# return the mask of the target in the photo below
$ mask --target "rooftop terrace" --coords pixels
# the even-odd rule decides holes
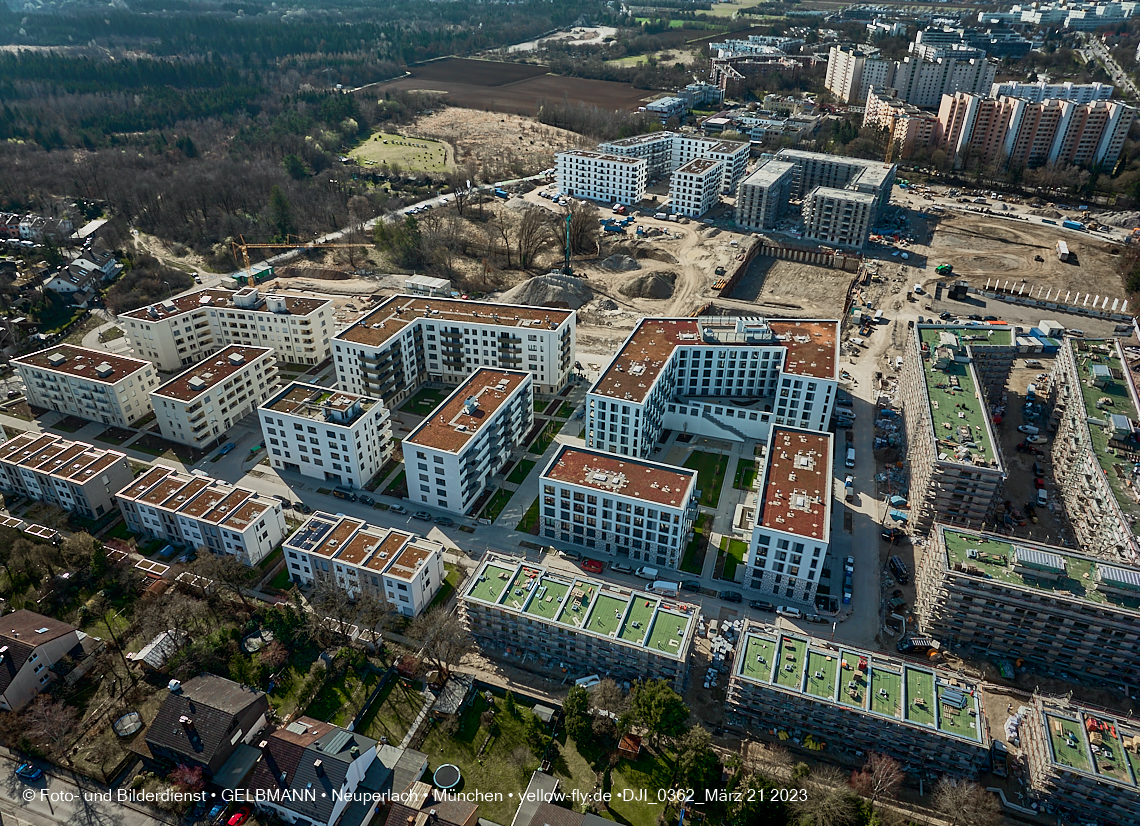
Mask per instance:
[[[1060,698],[1051,699],[1040,697],[1035,700],[1039,711],[1038,724],[1044,726],[1052,763],[1061,770],[1089,775],[1111,784],[1135,789],[1140,778],[1140,723],[1135,720],[1084,707]]]
[[[233,299],[240,292],[213,288],[207,288],[149,305],[124,313],[124,317],[147,322],[155,322],[197,310],[210,308],[268,312],[266,299],[270,296],[259,296],[252,306],[239,306]],[[273,293],[272,297],[281,301],[275,301],[275,306],[280,306],[279,315],[307,315],[323,305],[331,303],[331,299],[320,299]]]
[[[336,425],[350,425],[361,415],[379,403],[377,399],[317,385],[294,381],[263,405],[262,409]],[[359,415],[354,409],[359,403]]]
[[[531,373],[480,368],[454,390],[445,402],[418,425],[404,440],[404,445],[413,444],[457,454],[494,418],[495,414],[520,392],[530,381]]]

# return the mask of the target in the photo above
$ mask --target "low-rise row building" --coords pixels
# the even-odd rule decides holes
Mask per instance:
[[[616,680],[663,679],[680,692],[684,688],[687,666],[696,631],[698,607],[685,602],[619,586],[509,558],[490,556],[477,568],[460,598],[460,613],[474,638],[488,651],[508,654],[512,661],[523,662],[532,658],[539,666],[564,669],[572,674],[608,676]]]
[[[101,449],[82,442],[73,442],[51,433],[22,433],[0,445],[0,484],[5,490],[50,504],[90,519],[96,519],[116,508],[115,494],[134,479],[128,458],[120,452]]]

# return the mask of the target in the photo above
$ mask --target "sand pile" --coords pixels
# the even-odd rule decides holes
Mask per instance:
[[[620,254],[615,254],[603,260],[599,265],[603,268],[614,271],[630,271],[640,269],[640,266],[635,259],[628,255]]]
[[[499,302],[506,304],[517,304],[565,309],[578,309],[593,299],[593,293],[579,278],[556,273],[534,277],[500,295]]]
[[[1051,209],[1046,208],[1044,209],[1040,209],[1030,210],[1028,214],[1045,218],[1054,219],[1060,219],[1064,217],[1061,212]]]
[[[677,258],[667,251],[651,247],[641,247],[637,249],[636,254],[639,259],[645,259],[654,260],[669,264],[674,264],[678,263]]]
[[[1124,212],[1113,212],[1099,213],[1094,216],[1097,220],[1103,224],[1130,230],[1140,226],[1140,212],[1134,211],[1128,211]]]
[[[635,278],[620,287],[618,291],[627,296],[633,298],[660,299],[668,299],[673,295],[677,274],[672,272],[652,273]]]

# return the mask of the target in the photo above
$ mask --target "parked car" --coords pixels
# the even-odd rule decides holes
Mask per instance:
[[[806,614],[805,617],[806,620],[813,623],[822,624],[828,622],[825,618],[820,615],[816,614]]]
[[[850,604],[852,597],[852,591],[848,588],[844,588],[842,596],[842,604]]]
[[[291,501],[288,497],[281,495],[275,495],[274,499],[275,498],[282,502],[285,507],[291,507],[292,505]]]
[[[681,590],[690,592],[699,593],[702,589],[701,582],[694,580],[685,580],[680,583]]]
[[[220,823],[223,817],[228,804],[224,802],[213,805],[207,814],[206,819],[211,824]]]
[[[1038,477],[1034,479],[1034,489],[1041,490],[1045,488],[1045,483],[1043,478]]]
[[[22,395],[21,391],[15,390],[9,390],[7,393],[7,398],[10,399],[16,398]]]
[[[754,600],[749,602],[749,608],[769,613],[775,613],[777,607],[770,603],[760,600]]]
[[[44,774],[42,769],[29,762],[24,762],[17,767],[16,772],[17,777],[26,782],[33,782],[41,778]]]
[[[228,443],[222,447],[219,452],[219,456],[223,456],[234,450],[236,447],[236,443]]]
[[[844,568],[845,572],[853,572],[854,568],[854,563],[855,561],[853,556],[847,556],[844,562]]]
[[[743,600],[743,596],[739,592],[731,591],[723,591],[718,594],[718,598],[725,601],[733,603],[741,603]]]
[[[433,521],[437,525],[446,527],[455,525],[454,521],[450,517],[442,516],[438,516],[440,517],[435,517]]]
[[[252,809],[249,804],[243,804],[231,815],[227,822],[227,826],[241,826],[250,816]]]
[[[610,564],[611,569],[623,573],[632,574],[633,570],[632,566],[624,563],[612,562]]]
[[[389,512],[391,513],[403,515],[408,513],[407,509],[401,505],[397,504],[389,506]]]
[[[1032,468],[1034,476],[1040,477],[1044,477],[1043,469],[1040,463],[1035,460]]]
[[[433,518],[429,512],[423,511],[418,511],[413,514],[413,518],[420,521],[431,522]]]
[[[585,559],[582,563],[582,568],[586,571],[592,573],[599,574],[604,571],[604,563],[595,559]]]
[[[302,513],[307,514],[311,513],[312,511],[311,507],[306,504],[302,502],[295,502],[293,505],[293,509]]]
[[[881,531],[881,536],[884,540],[891,541],[900,541],[904,539],[906,535],[902,529],[898,528],[886,528]]]
[[[366,494],[361,494],[359,497],[359,502],[370,507],[376,505],[376,500],[372,497]]]
[[[1033,444],[1042,444],[1046,442],[1047,438],[1043,436],[1039,435],[1030,435],[1025,438],[1026,443]]]

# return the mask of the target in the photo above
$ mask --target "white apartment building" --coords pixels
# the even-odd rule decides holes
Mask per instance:
[[[699,218],[719,202],[719,195],[723,178],[724,162],[705,158],[695,158],[682,166],[673,173],[670,184],[670,208],[673,213]]]
[[[353,393],[381,398],[392,408],[424,381],[458,385],[482,367],[530,371],[537,393],[556,394],[566,386],[574,366],[576,316],[573,311],[486,302],[404,296],[394,296],[335,337],[333,344],[338,387]]]
[[[801,210],[805,237],[821,243],[840,247],[861,248],[868,238],[873,218],[877,214],[876,197],[869,193],[854,192],[849,190],[822,186],[814,188],[804,199]]]
[[[44,502],[91,519],[97,519],[116,507],[115,494],[134,478],[127,456],[119,452],[100,449],[81,442],[73,442],[50,433],[22,433],[0,445],[0,488]]]
[[[883,85],[897,89],[899,99],[918,107],[938,107],[943,95],[964,92],[985,95],[993,84],[996,73],[996,63],[983,57],[957,58],[948,52],[943,56],[924,59],[917,55],[910,55],[901,62],[897,63],[891,83]]]
[[[768,440],[746,564],[742,571],[744,585],[775,597],[791,599],[811,604],[815,597],[828,549],[831,512],[833,437],[830,433],[774,427]]]
[[[775,230],[786,207],[793,187],[795,175],[795,164],[788,161],[769,159],[762,162],[755,171],[741,182],[735,205],[734,220],[739,227],[755,231]]]
[[[582,150],[556,153],[556,174],[559,191],[564,195],[602,202],[607,204],[616,203],[627,205],[639,204],[644,198],[647,182],[647,165],[645,160]]]
[[[756,317],[702,317],[694,318],[646,318],[637,325],[587,395],[586,446],[606,452],[646,459],[665,429],[731,441],[766,440],[772,425],[785,425],[815,431],[826,430],[834,405],[838,376],[839,323],[834,320],[779,320]]]
[[[129,531],[195,549],[234,556],[248,565],[256,564],[280,544],[287,532],[282,503],[249,490],[216,480],[197,470],[187,474],[156,465],[115,495]]]
[[[866,99],[872,87],[879,88],[891,85],[890,81],[894,70],[894,62],[852,47],[832,46],[830,50],[825,81],[825,88],[836,96],[840,102],[862,104]]]
[[[167,439],[197,448],[204,448],[215,440],[220,440],[229,428],[251,413],[273,393],[277,386],[276,360],[272,348],[229,345],[153,391],[149,396],[163,435]]]
[[[147,416],[152,410],[148,394],[159,382],[154,365],[147,361],[67,344],[59,344],[41,351],[17,358],[10,361],[25,384],[28,405],[111,425],[129,427]]]
[[[482,368],[450,394],[449,398],[402,441],[409,501],[423,503],[464,515],[487,486],[489,479],[505,464],[513,449],[519,446],[533,424],[533,381],[530,373]]]
[[[745,173],[751,149],[747,142],[723,140],[696,135],[662,131],[598,144],[598,151],[617,156],[645,159],[648,165],[647,172],[650,179],[671,174],[694,159],[701,158],[724,162],[721,191],[725,193],[734,193]]]
[[[1109,101],[1114,93],[1114,86],[1097,82],[1084,84],[1070,82],[1058,83],[1049,83],[1042,81],[1035,83],[1021,83],[1014,80],[1000,83],[993,83],[988,97],[995,98],[1006,96],[1026,99],[1032,102],[1042,102],[1046,100],[1067,100],[1082,104],[1098,101]]]
[[[324,481],[351,487],[363,487],[380,471],[391,456],[393,449],[391,422],[388,409],[379,399],[301,382],[293,382],[260,406],[258,412],[266,445],[274,468],[295,472]]]
[[[677,167],[674,163],[674,145],[680,134],[670,131],[659,131],[598,144],[598,151],[610,155],[644,159],[647,163],[647,174],[651,179],[671,173]]]
[[[441,544],[409,532],[377,526],[341,515],[316,512],[283,545],[290,575],[293,581],[307,587],[319,581],[333,582],[353,599],[367,593],[390,602],[395,610],[407,617],[417,616],[428,607],[444,581],[446,575]]]
[[[235,291],[212,288],[199,290],[125,313],[120,316],[122,326],[136,354],[154,362],[161,371],[173,372],[193,364],[228,344],[274,348],[279,363],[313,365],[322,362],[330,356],[329,342],[334,330],[334,308],[332,299],[302,297],[284,294],[262,295],[258,288],[250,287]]]
[[[695,471],[654,462],[617,456],[606,452],[563,445],[551,460],[540,476],[542,535],[547,538],[573,544],[588,551],[591,556],[604,553],[612,558],[620,553],[647,565],[675,569],[679,567],[692,532],[700,498]]]

